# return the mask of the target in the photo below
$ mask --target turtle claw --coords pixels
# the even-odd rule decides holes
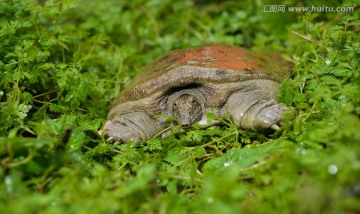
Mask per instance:
[[[270,128],[276,131],[277,131],[281,128],[276,124],[272,124],[274,125],[270,126]]]
[[[118,135],[112,135],[114,136],[110,136],[105,139],[106,142],[109,142],[114,140],[115,142],[115,144],[120,144],[122,141],[120,136]],[[106,130],[99,130],[98,133],[101,137],[104,132],[105,132],[105,136],[108,136],[108,132],[107,134]]]
[[[102,129],[98,130],[97,134],[100,136],[102,136],[102,135],[104,131],[105,130]]]
[[[113,120],[111,122],[110,120],[106,122],[103,129],[101,129],[97,132],[99,136],[104,137],[106,142],[114,141],[119,144],[122,142],[122,138],[120,134],[116,132],[116,126],[113,125],[117,122]]]
[[[161,136],[163,140],[164,139],[165,139],[170,136],[171,132],[171,130],[169,130],[165,131],[164,134],[163,132]]]
[[[110,137],[106,139],[107,142],[111,141],[115,138],[114,137]]]
[[[290,112],[286,109],[284,104],[280,103],[274,103],[270,100],[270,105],[267,106],[260,111],[255,118],[254,125],[255,129],[260,131],[262,130],[266,130],[271,129],[277,131],[279,130],[283,122],[282,120],[282,116],[284,113],[288,113]]]

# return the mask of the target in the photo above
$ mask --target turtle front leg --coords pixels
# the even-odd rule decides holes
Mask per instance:
[[[109,137],[108,140],[114,140],[119,143],[123,142],[127,142],[132,140],[138,143],[147,140],[151,138],[155,135],[162,130],[162,125],[148,115],[142,112],[134,112],[126,114],[117,116],[113,119],[106,122],[103,129],[99,131],[101,135],[103,131]]]
[[[242,128],[248,128],[256,131],[265,132],[269,131],[269,129],[278,130],[282,122],[282,115],[285,113],[290,113],[290,111],[286,109],[284,103],[278,103],[273,99],[267,101],[261,100],[251,107],[248,111],[243,117],[241,123]]]
[[[282,121],[282,115],[285,113],[290,113],[290,111],[286,109],[284,104],[278,103],[274,100],[275,95],[263,96],[257,92],[236,92],[229,97],[228,100],[222,109],[221,114],[225,119],[229,113],[233,122],[239,127],[243,129],[248,129],[261,132],[266,132],[271,129],[278,130],[280,125]]]

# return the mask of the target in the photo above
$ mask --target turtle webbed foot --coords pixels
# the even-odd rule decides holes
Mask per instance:
[[[104,131],[105,136],[107,137],[105,141],[115,141],[115,144],[117,144],[130,141],[134,141],[138,143],[142,141],[142,139],[137,136],[137,135],[130,127],[115,120],[110,120],[105,123],[105,124],[103,129],[98,132],[101,136]]]
[[[150,139],[152,137],[162,129],[162,126],[148,115],[142,112],[133,112],[124,115],[118,116],[113,119],[106,122],[103,129],[99,131],[99,135],[105,132],[105,134],[109,138],[106,140],[114,140],[118,143],[133,141],[137,143]]]
[[[287,107],[282,103],[277,103],[277,102],[273,100],[269,102],[269,105],[260,110],[259,113],[255,116],[253,124],[255,130],[265,132],[271,129],[275,130],[279,130],[283,122],[282,117],[283,114],[287,113],[291,113],[291,111],[285,108]]]

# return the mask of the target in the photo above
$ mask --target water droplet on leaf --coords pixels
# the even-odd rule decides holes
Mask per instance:
[[[227,167],[233,164],[233,161],[229,161],[224,163],[224,167]]]
[[[328,168],[328,172],[331,174],[336,174],[338,171],[338,167],[335,165],[330,165]]]

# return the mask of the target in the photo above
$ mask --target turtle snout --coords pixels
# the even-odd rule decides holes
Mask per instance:
[[[183,123],[181,124],[182,128],[184,128],[185,129],[189,127],[191,125],[188,123]]]
[[[183,129],[185,129],[189,127],[190,127],[191,123],[189,117],[189,115],[188,114],[184,114],[184,116],[183,114],[181,118],[180,125],[181,125]]]

